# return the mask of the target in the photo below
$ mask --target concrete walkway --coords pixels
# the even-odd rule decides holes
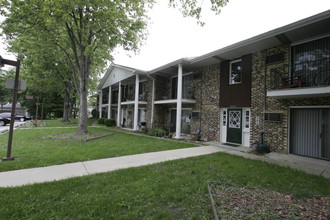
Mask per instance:
[[[288,154],[284,154],[273,152],[266,154],[262,156],[255,155],[255,154],[248,153],[246,152],[252,148],[242,147],[232,147],[224,145],[218,142],[210,142],[209,144],[212,146],[217,146],[221,148],[223,153],[224,152],[246,158],[262,161],[283,166],[302,171],[307,173],[325,177],[330,179],[330,161],[323,160],[305,157],[296,155]]]
[[[26,169],[4,172],[0,172],[0,187],[11,187],[20,186],[28,184],[47,182],[81,176],[112,171],[122,169],[141,166],[173,160],[210,154],[218,152],[223,152],[243,157],[267,162],[289,167],[303,171],[307,173],[313,174],[330,178],[330,161],[320,160],[292,155],[288,155],[275,153],[271,153],[264,156],[259,156],[245,152],[250,148],[240,147],[232,147],[221,145],[218,143],[210,143],[210,145],[197,147],[148,153],[133,155],[112,158],[81,162],[45,167]]]
[[[156,152],[133,155],[104,159],[58,165],[53,166],[18,170],[5,172],[0,172],[0,187],[7,187],[20,186],[28,184],[47,182],[81,176],[112,171],[122,169],[147,165],[167,161],[210,154],[221,151],[221,148],[214,146],[205,146],[201,147],[189,148]]]

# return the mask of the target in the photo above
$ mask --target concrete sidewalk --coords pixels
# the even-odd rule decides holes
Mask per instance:
[[[288,155],[275,153],[271,153],[264,156],[260,156],[246,153],[249,148],[241,147],[231,147],[219,144],[220,143],[208,143],[211,145],[197,147],[148,153],[103,159],[81,162],[45,167],[26,169],[4,172],[0,172],[0,187],[11,187],[20,186],[28,184],[47,182],[81,176],[112,171],[122,169],[141,166],[173,160],[210,154],[218,152],[223,152],[234,155],[240,156],[251,159],[263,161],[284,166],[303,171],[307,173],[313,174],[330,178],[330,161],[321,160],[315,159],[292,155]]]
[[[214,146],[203,146],[201,147],[189,148],[156,152],[133,155],[111,158],[65,164],[45,167],[26,169],[4,172],[0,172],[0,187],[9,187],[20,186],[28,184],[47,182],[81,176],[112,171],[120,169],[142,166],[167,161],[210,154],[222,151],[221,148]]]
[[[252,148],[242,147],[232,147],[224,145],[218,142],[209,142],[210,146],[217,146],[221,148],[223,152],[239,156],[246,158],[262,161],[283,166],[302,171],[307,173],[325,177],[330,179],[330,161],[323,160],[306,157],[290,154],[284,154],[273,152],[261,156],[257,155],[248,153],[246,152]]]

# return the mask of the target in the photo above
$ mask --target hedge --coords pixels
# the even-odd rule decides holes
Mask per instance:
[[[107,127],[115,127],[116,125],[116,121],[113,119],[106,119],[105,118],[104,123]]]

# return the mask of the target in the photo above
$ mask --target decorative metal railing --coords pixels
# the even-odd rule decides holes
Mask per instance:
[[[330,86],[330,59],[323,59],[319,60],[291,65],[285,65],[272,68],[269,72],[268,83],[271,90],[283,89],[288,88],[307,87]]]

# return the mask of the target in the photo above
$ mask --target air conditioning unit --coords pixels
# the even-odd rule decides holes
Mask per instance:
[[[265,121],[274,122],[281,122],[282,120],[283,114],[281,113],[264,113],[264,119]]]
[[[270,55],[266,57],[266,65],[271,64],[282,62],[283,62],[284,58],[284,57],[283,53],[277,53],[279,54]]]
[[[199,119],[200,117],[200,112],[198,111],[193,111],[192,114],[192,118],[195,119]]]

